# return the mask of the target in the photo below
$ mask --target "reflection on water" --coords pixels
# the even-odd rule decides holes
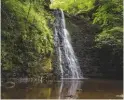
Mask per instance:
[[[41,81],[34,82],[32,81],[21,81],[15,82],[15,86],[11,88],[7,88],[5,84],[6,83],[2,83],[2,91],[1,95],[3,99],[71,99],[69,98],[78,99],[121,99],[123,95],[123,82],[118,80],[108,80],[90,79],[79,80],[73,79],[75,80],[69,80],[65,79],[57,82],[51,82],[41,83]]]
[[[59,93],[59,99],[62,99],[67,98],[65,99],[70,98],[75,98],[75,100],[78,96],[76,93],[80,88],[82,81],[74,79],[73,80],[69,80],[65,79],[67,80],[62,80]]]

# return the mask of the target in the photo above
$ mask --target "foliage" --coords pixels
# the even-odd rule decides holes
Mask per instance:
[[[53,0],[52,4],[49,6],[54,9],[59,8],[64,10],[72,15],[76,15],[78,16],[80,14],[84,15],[84,13],[88,15],[91,13],[91,16],[87,16],[84,18],[89,17],[91,17],[93,25],[94,24],[98,24],[100,26],[101,30],[96,37],[96,47],[100,47],[100,43],[102,47],[102,44],[107,43],[105,44],[110,45],[109,43],[113,44],[114,45],[122,45],[122,35],[123,17],[122,19],[123,13],[122,15],[123,5],[122,0]]]
[[[103,44],[104,45],[117,46],[117,48],[122,48],[123,38],[122,39],[123,35],[123,31],[121,30],[124,30],[120,27],[114,27],[111,29],[102,31],[102,33],[96,36],[96,40],[95,40],[97,44],[96,47],[101,48]]]
[[[92,11],[92,14],[93,24],[99,24],[101,28],[102,32],[101,30],[100,37],[103,33],[105,36],[105,32],[106,34],[108,33],[110,37],[110,30],[111,32],[111,36],[113,32],[114,34],[114,29],[116,33],[116,31],[121,29],[121,31],[120,35],[122,35],[122,25],[123,20],[122,16],[124,15],[122,15],[123,5],[122,0],[53,0],[53,2],[50,6],[50,7],[55,9],[57,8],[62,9],[73,15],[73,14],[77,15],[81,13],[81,14],[86,13],[90,13],[88,12]],[[97,40],[101,40],[99,39],[101,38],[97,39]],[[96,10],[93,10],[94,9]]]
[[[2,0],[2,7],[1,11],[2,17],[2,28],[1,32],[2,32],[1,36],[2,42],[1,40],[2,54],[2,72],[7,71],[11,72],[11,74],[14,70],[18,75],[18,73],[29,74],[27,75],[34,74],[40,74],[42,70],[42,72],[47,72],[51,71],[52,67],[51,63],[53,52],[53,36],[52,31],[50,26],[52,26],[54,18],[50,13],[47,8],[50,2],[47,2],[50,0]],[[122,15],[123,5],[122,0],[53,0],[53,1],[50,5],[51,10],[52,9],[63,9],[63,10],[76,18],[78,17],[79,19],[83,20],[88,18],[90,23],[98,25],[100,28],[100,30],[95,37],[94,43],[95,42],[95,46],[97,49],[102,51],[103,49],[107,48],[111,49],[112,56],[115,56],[115,54],[120,55],[122,50],[123,44],[122,46],[123,37],[122,39],[123,33],[122,29],[123,25],[123,17],[122,19],[123,13]]]
[[[104,46],[104,44],[109,45],[115,45],[120,47],[120,45],[122,49],[122,42],[123,30],[122,26],[123,28],[123,20],[122,16],[123,16],[122,12],[123,8],[122,10],[123,6],[121,0],[120,1],[118,0],[100,0],[100,4],[97,10],[94,14],[94,18],[93,23],[98,24],[100,25],[101,29],[101,33],[96,36],[96,41],[98,45],[96,46],[100,47],[100,44],[102,47],[102,43]]]
[[[86,12],[92,9],[93,7],[94,9],[94,4],[95,0],[53,0],[52,4],[50,5],[51,9],[61,8],[62,9],[65,11],[69,12],[68,13],[76,15],[77,14],[82,12]]]
[[[49,12],[45,10],[44,5],[44,1],[42,0],[37,1],[29,0],[2,0],[2,32],[1,37],[2,41],[1,45],[2,49],[2,72],[6,71],[13,72],[22,76],[24,76],[21,74],[29,74],[27,75],[34,74],[39,74],[42,72],[51,70],[51,64],[50,60],[53,52],[53,37],[52,32],[49,26],[50,25],[53,23],[53,17]],[[45,67],[46,70],[42,69]],[[46,59],[45,61],[43,60]]]
[[[72,17],[70,19],[74,20],[74,23],[79,26],[82,31],[82,33],[78,34],[72,34],[76,36],[74,38],[76,41],[75,46],[78,47],[77,45],[80,45],[79,49],[81,49],[79,56],[82,63],[82,58],[83,60],[82,66],[86,66],[88,67],[84,67],[84,73],[87,72],[90,74],[94,72],[95,73],[99,72],[105,75],[109,75],[122,77],[122,73],[123,73],[122,69],[123,63],[122,64],[123,58],[122,59],[123,52],[123,1],[121,0],[53,0],[53,4],[52,2],[51,7],[53,9],[59,8],[57,9],[63,9],[66,13],[70,13],[68,17]],[[92,23],[94,28],[90,30],[84,31],[83,30],[88,29],[88,27],[87,27],[90,22],[91,25]],[[92,43],[85,42],[85,37],[86,39],[86,41],[92,41]],[[79,38],[83,39],[82,40],[81,42],[78,42]],[[95,29],[96,29],[96,33],[95,34],[91,34],[93,33]],[[88,22],[88,24],[82,23],[86,21]],[[85,70],[88,70],[86,69],[91,70],[91,72]],[[82,44],[84,44],[83,47],[82,49]],[[95,28],[95,26],[98,27],[98,28]],[[76,37],[79,35],[80,37]],[[90,38],[93,37],[93,39]],[[81,44],[76,44],[79,43]],[[83,56],[86,55],[85,57]],[[88,68],[89,65],[89,69]]]

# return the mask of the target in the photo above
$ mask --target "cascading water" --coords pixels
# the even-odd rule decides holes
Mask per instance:
[[[80,67],[78,63],[78,61],[74,53],[74,51],[71,44],[71,41],[69,33],[66,28],[65,19],[64,14],[62,10],[55,10],[55,12],[54,13],[56,18],[55,23],[55,31],[54,36],[55,46],[58,58],[59,65],[61,73],[61,78],[70,78],[74,79],[75,78],[77,79],[82,78]]]

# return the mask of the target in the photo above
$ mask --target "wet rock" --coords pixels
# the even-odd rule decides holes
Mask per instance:
[[[11,88],[15,87],[15,83],[11,81],[10,82],[6,82],[5,85],[6,88]]]

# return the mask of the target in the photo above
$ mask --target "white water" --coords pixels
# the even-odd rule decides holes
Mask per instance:
[[[78,63],[78,61],[75,55],[73,48],[71,44],[71,40],[68,30],[66,28],[65,19],[64,14],[62,10],[56,10],[55,13],[56,20],[55,23],[55,32],[54,37],[55,41],[55,45],[58,58],[59,66],[61,73],[61,78],[67,78],[78,79],[82,78],[80,67]]]

